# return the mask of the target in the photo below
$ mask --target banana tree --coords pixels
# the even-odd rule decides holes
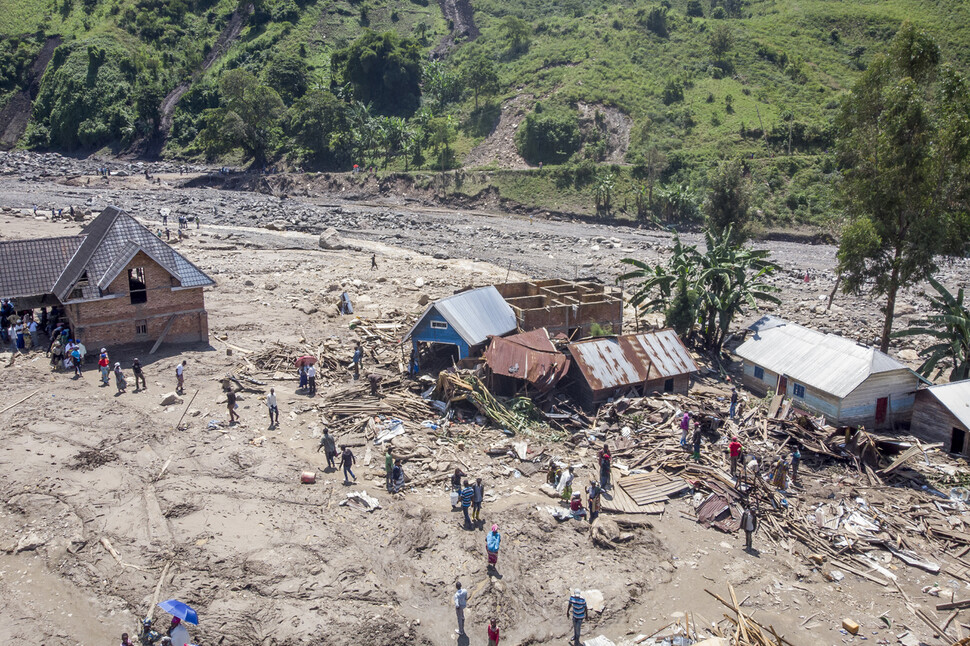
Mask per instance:
[[[939,296],[926,295],[934,312],[911,327],[894,333],[893,337],[924,335],[932,337],[939,342],[923,349],[919,354],[924,360],[918,371],[925,377],[930,378],[935,369],[937,378],[949,367],[949,378],[951,382],[970,378],[970,310],[965,302],[965,293],[963,288],[958,289],[956,296],[931,276],[927,280]]]

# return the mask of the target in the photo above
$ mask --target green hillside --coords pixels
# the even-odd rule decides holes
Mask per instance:
[[[244,164],[254,160],[321,170],[347,170],[354,162],[389,170],[446,169],[466,165],[466,154],[485,141],[467,165],[490,171],[487,182],[458,182],[453,189],[471,193],[491,185],[509,198],[547,208],[593,212],[597,187],[608,174],[611,212],[634,218],[638,208],[687,220],[695,214],[712,168],[723,158],[742,159],[752,181],[753,203],[767,225],[830,223],[836,212],[830,188],[838,172],[831,152],[840,96],[907,19],[929,32],[941,47],[946,61],[964,70],[970,60],[970,4],[957,0],[748,0],[689,0],[586,2],[579,0],[472,0],[474,25],[454,24],[455,0],[307,0],[258,0],[250,13],[234,0],[0,0],[0,106],[27,85],[29,65],[47,35],[65,38],[45,72],[22,147],[122,151],[167,130],[164,156]],[[421,108],[393,109],[381,97],[404,101],[414,75],[420,75]],[[385,54],[393,63],[379,72],[387,83],[374,89],[351,75],[370,74]],[[531,166],[545,161],[543,172],[507,170],[518,146]],[[163,98],[184,81],[188,87],[165,124]],[[490,136],[504,108],[521,133]],[[497,78],[474,83],[475,61],[492,67]],[[238,9],[242,29],[220,39]],[[377,97],[368,110],[354,100],[362,96]],[[368,29],[377,33],[366,43],[351,47]],[[394,43],[376,37],[387,30],[401,36]],[[472,39],[450,34],[453,29],[479,35]],[[428,65],[432,51],[442,62]]]

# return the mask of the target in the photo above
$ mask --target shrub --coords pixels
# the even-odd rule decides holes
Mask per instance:
[[[581,143],[578,117],[575,112],[564,108],[558,109],[546,107],[541,112],[537,110],[528,115],[516,133],[516,144],[520,155],[531,163],[561,163],[578,151]]]
[[[700,0],[688,0],[686,8],[686,15],[693,17],[703,17],[703,11],[702,6]]]

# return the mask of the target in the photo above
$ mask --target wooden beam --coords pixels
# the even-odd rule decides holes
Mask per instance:
[[[37,389],[14,403],[8,406],[1,410],[0,409],[0,414],[1,414],[13,408],[22,403],[36,394],[41,390]]]
[[[961,609],[970,608],[970,598],[965,600],[956,601],[948,603],[940,604],[936,606],[936,610],[940,611]]]
[[[170,330],[175,320],[178,315],[173,313],[170,317],[166,325],[161,334],[151,349],[149,353],[151,355],[155,353],[163,341]]]

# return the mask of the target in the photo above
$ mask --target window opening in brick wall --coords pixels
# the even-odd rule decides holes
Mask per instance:
[[[147,321],[136,321],[135,328],[135,336],[147,336]]]
[[[128,270],[129,291],[131,304],[138,304],[147,302],[147,287],[145,281],[145,275],[144,268],[136,267]]]

